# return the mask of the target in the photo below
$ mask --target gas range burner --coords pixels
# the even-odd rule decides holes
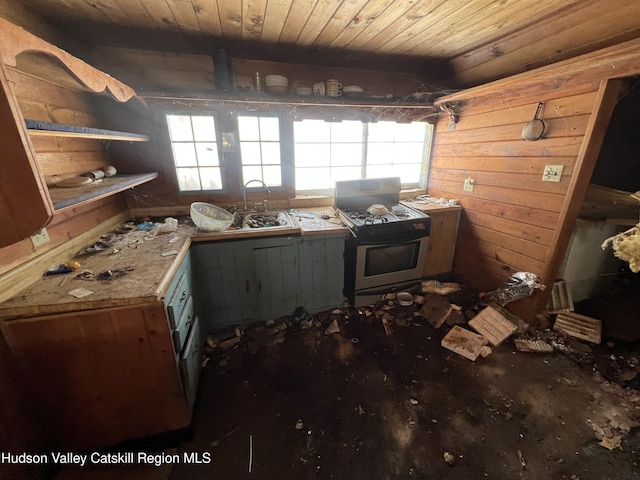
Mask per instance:
[[[389,220],[387,217],[383,216],[377,216],[373,215],[369,217],[364,219],[364,224],[367,225],[371,225],[383,223],[387,223]]]

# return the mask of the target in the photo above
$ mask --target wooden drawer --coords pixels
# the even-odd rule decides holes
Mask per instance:
[[[187,270],[183,272],[179,279],[177,286],[167,305],[167,311],[171,328],[175,329],[179,322],[180,317],[183,311],[188,299],[191,295],[191,287],[190,272],[188,268]]]
[[[195,317],[193,324],[189,333],[189,336],[182,354],[180,358],[180,367],[183,383],[184,391],[189,408],[192,409],[194,403],[200,376],[202,358],[202,345],[200,329],[200,323],[198,317]]]
[[[173,338],[175,347],[175,351],[179,354],[183,349],[189,330],[194,321],[194,315],[193,300],[190,294],[184,303],[184,307],[174,330],[173,331]]]

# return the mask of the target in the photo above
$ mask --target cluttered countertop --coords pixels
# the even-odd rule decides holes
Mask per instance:
[[[175,231],[161,231],[162,223],[146,222],[139,223],[127,222],[111,232],[107,232],[97,242],[88,246],[71,259],[61,259],[61,264],[53,266],[39,279],[15,296],[0,304],[0,319],[7,319],[61,313],[70,311],[121,306],[151,302],[161,299],[178,266],[187,253],[192,241],[236,240],[277,235],[307,235],[349,232],[347,228],[342,226],[331,206],[313,209],[303,208],[289,211],[294,227],[274,231],[255,229],[244,229],[226,232],[197,233],[197,228],[188,217],[178,217]],[[142,225],[150,228],[137,229]]]

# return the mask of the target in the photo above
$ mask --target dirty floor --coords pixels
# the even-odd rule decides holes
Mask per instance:
[[[581,363],[562,353],[543,354],[518,352],[510,338],[490,355],[472,362],[440,346],[440,341],[450,327],[434,328],[419,317],[387,333],[377,317],[339,316],[340,333],[325,334],[327,323],[307,329],[291,328],[280,334],[266,328],[248,329],[240,345],[212,356],[202,375],[191,436],[170,452],[210,452],[210,464],[178,464],[163,468],[129,466],[126,474],[106,469],[64,470],[57,479],[92,479],[125,478],[186,480],[213,479],[390,479],[640,479],[639,391],[601,377],[593,363]],[[599,358],[617,358],[618,343],[597,347]],[[637,346],[625,345],[626,355],[640,355]]]

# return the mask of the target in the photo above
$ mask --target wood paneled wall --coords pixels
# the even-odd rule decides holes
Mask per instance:
[[[454,273],[457,279],[485,291],[493,290],[516,271],[526,271],[538,274],[550,290],[565,253],[567,244],[584,197],[613,108],[617,99],[620,83],[603,81],[623,72],[633,74],[639,69],[640,41],[633,41],[616,48],[598,52],[573,60],[443,98],[439,103],[459,106],[458,122],[452,127],[448,115],[444,113],[436,126],[427,192],[434,196],[459,199],[463,209],[454,262]],[[541,141],[529,142],[522,140],[522,128],[534,116],[538,102],[545,102],[540,117],[546,123],[546,131]],[[510,309],[529,321],[546,303],[548,292],[509,304]],[[564,165],[560,183],[542,182],[544,165]],[[463,191],[465,178],[474,179],[475,185],[473,192]]]

